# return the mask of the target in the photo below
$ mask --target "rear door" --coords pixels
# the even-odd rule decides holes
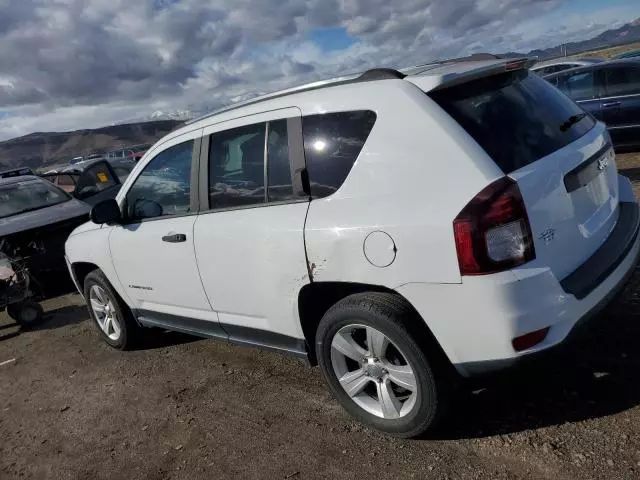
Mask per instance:
[[[573,102],[537,76],[524,71],[503,74],[432,93],[432,97],[462,125],[506,174],[517,181],[525,202],[534,240],[537,265],[550,268],[558,279],[562,279],[587,260],[605,240],[616,223],[618,212],[618,181],[613,151],[604,125],[596,122]]]
[[[602,100],[603,118],[611,134],[614,144],[619,147],[640,145],[640,61],[637,66],[630,63],[614,64],[602,69],[604,88]]]
[[[194,227],[195,247],[202,283],[223,327],[232,341],[266,345],[300,352],[302,335],[297,317],[298,291],[309,282],[304,242],[304,227],[310,197],[301,190],[301,175],[304,165],[300,111],[296,108],[287,108],[221,123],[204,129],[201,163],[201,210]]]

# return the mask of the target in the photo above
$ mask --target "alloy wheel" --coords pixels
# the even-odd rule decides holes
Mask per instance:
[[[104,289],[98,285],[92,285],[89,291],[89,299],[91,308],[98,324],[101,329],[110,340],[117,341],[121,334],[121,327],[113,301]]]
[[[369,413],[385,419],[397,419],[408,415],[416,405],[417,391],[417,380],[413,369],[400,348],[396,345],[384,334],[371,326],[356,324],[351,324],[342,328],[334,335],[331,345],[331,361],[334,373],[343,389],[356,404]]]

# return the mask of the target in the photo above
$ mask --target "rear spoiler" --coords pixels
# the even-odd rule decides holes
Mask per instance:
[[[519,58],[487,60],[475,60],[463,59],[446,62],[428,67],[419,73],[406,77],[405,80],[413,83],[425,92],[438,90],[469,82],[477,79],[511,71],[515,71],[524,69],[528,69],[536,63],[538,57],[517,57]]]

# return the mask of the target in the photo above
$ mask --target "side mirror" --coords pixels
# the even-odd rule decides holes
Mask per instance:
[[[109,199],[98,203],[90,210],[90,219],[93,223],[100,224],[108,224],[119,223],[122,219],[122,215],[119,206],[115,199]]]

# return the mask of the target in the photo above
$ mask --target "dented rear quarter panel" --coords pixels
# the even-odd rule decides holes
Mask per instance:
[[[402,285],[415,282],[434,283],[461,283],[454,239],[452,221],[468,201],[488,184],[503,175],[477,143],[431,99],[416,87],[405,82],[396,89],[389,89],[376,103],[377,120],[365,145],[343,185],[331,196],[311,201],[305,231],[307,254],[314,281],[345,281],[379,285],[394,289]],[[384,231],[392,237],[397,249],[395,260],[387,267],[375,267],[366,259],[363,249],[365,239],[372,231]]]

